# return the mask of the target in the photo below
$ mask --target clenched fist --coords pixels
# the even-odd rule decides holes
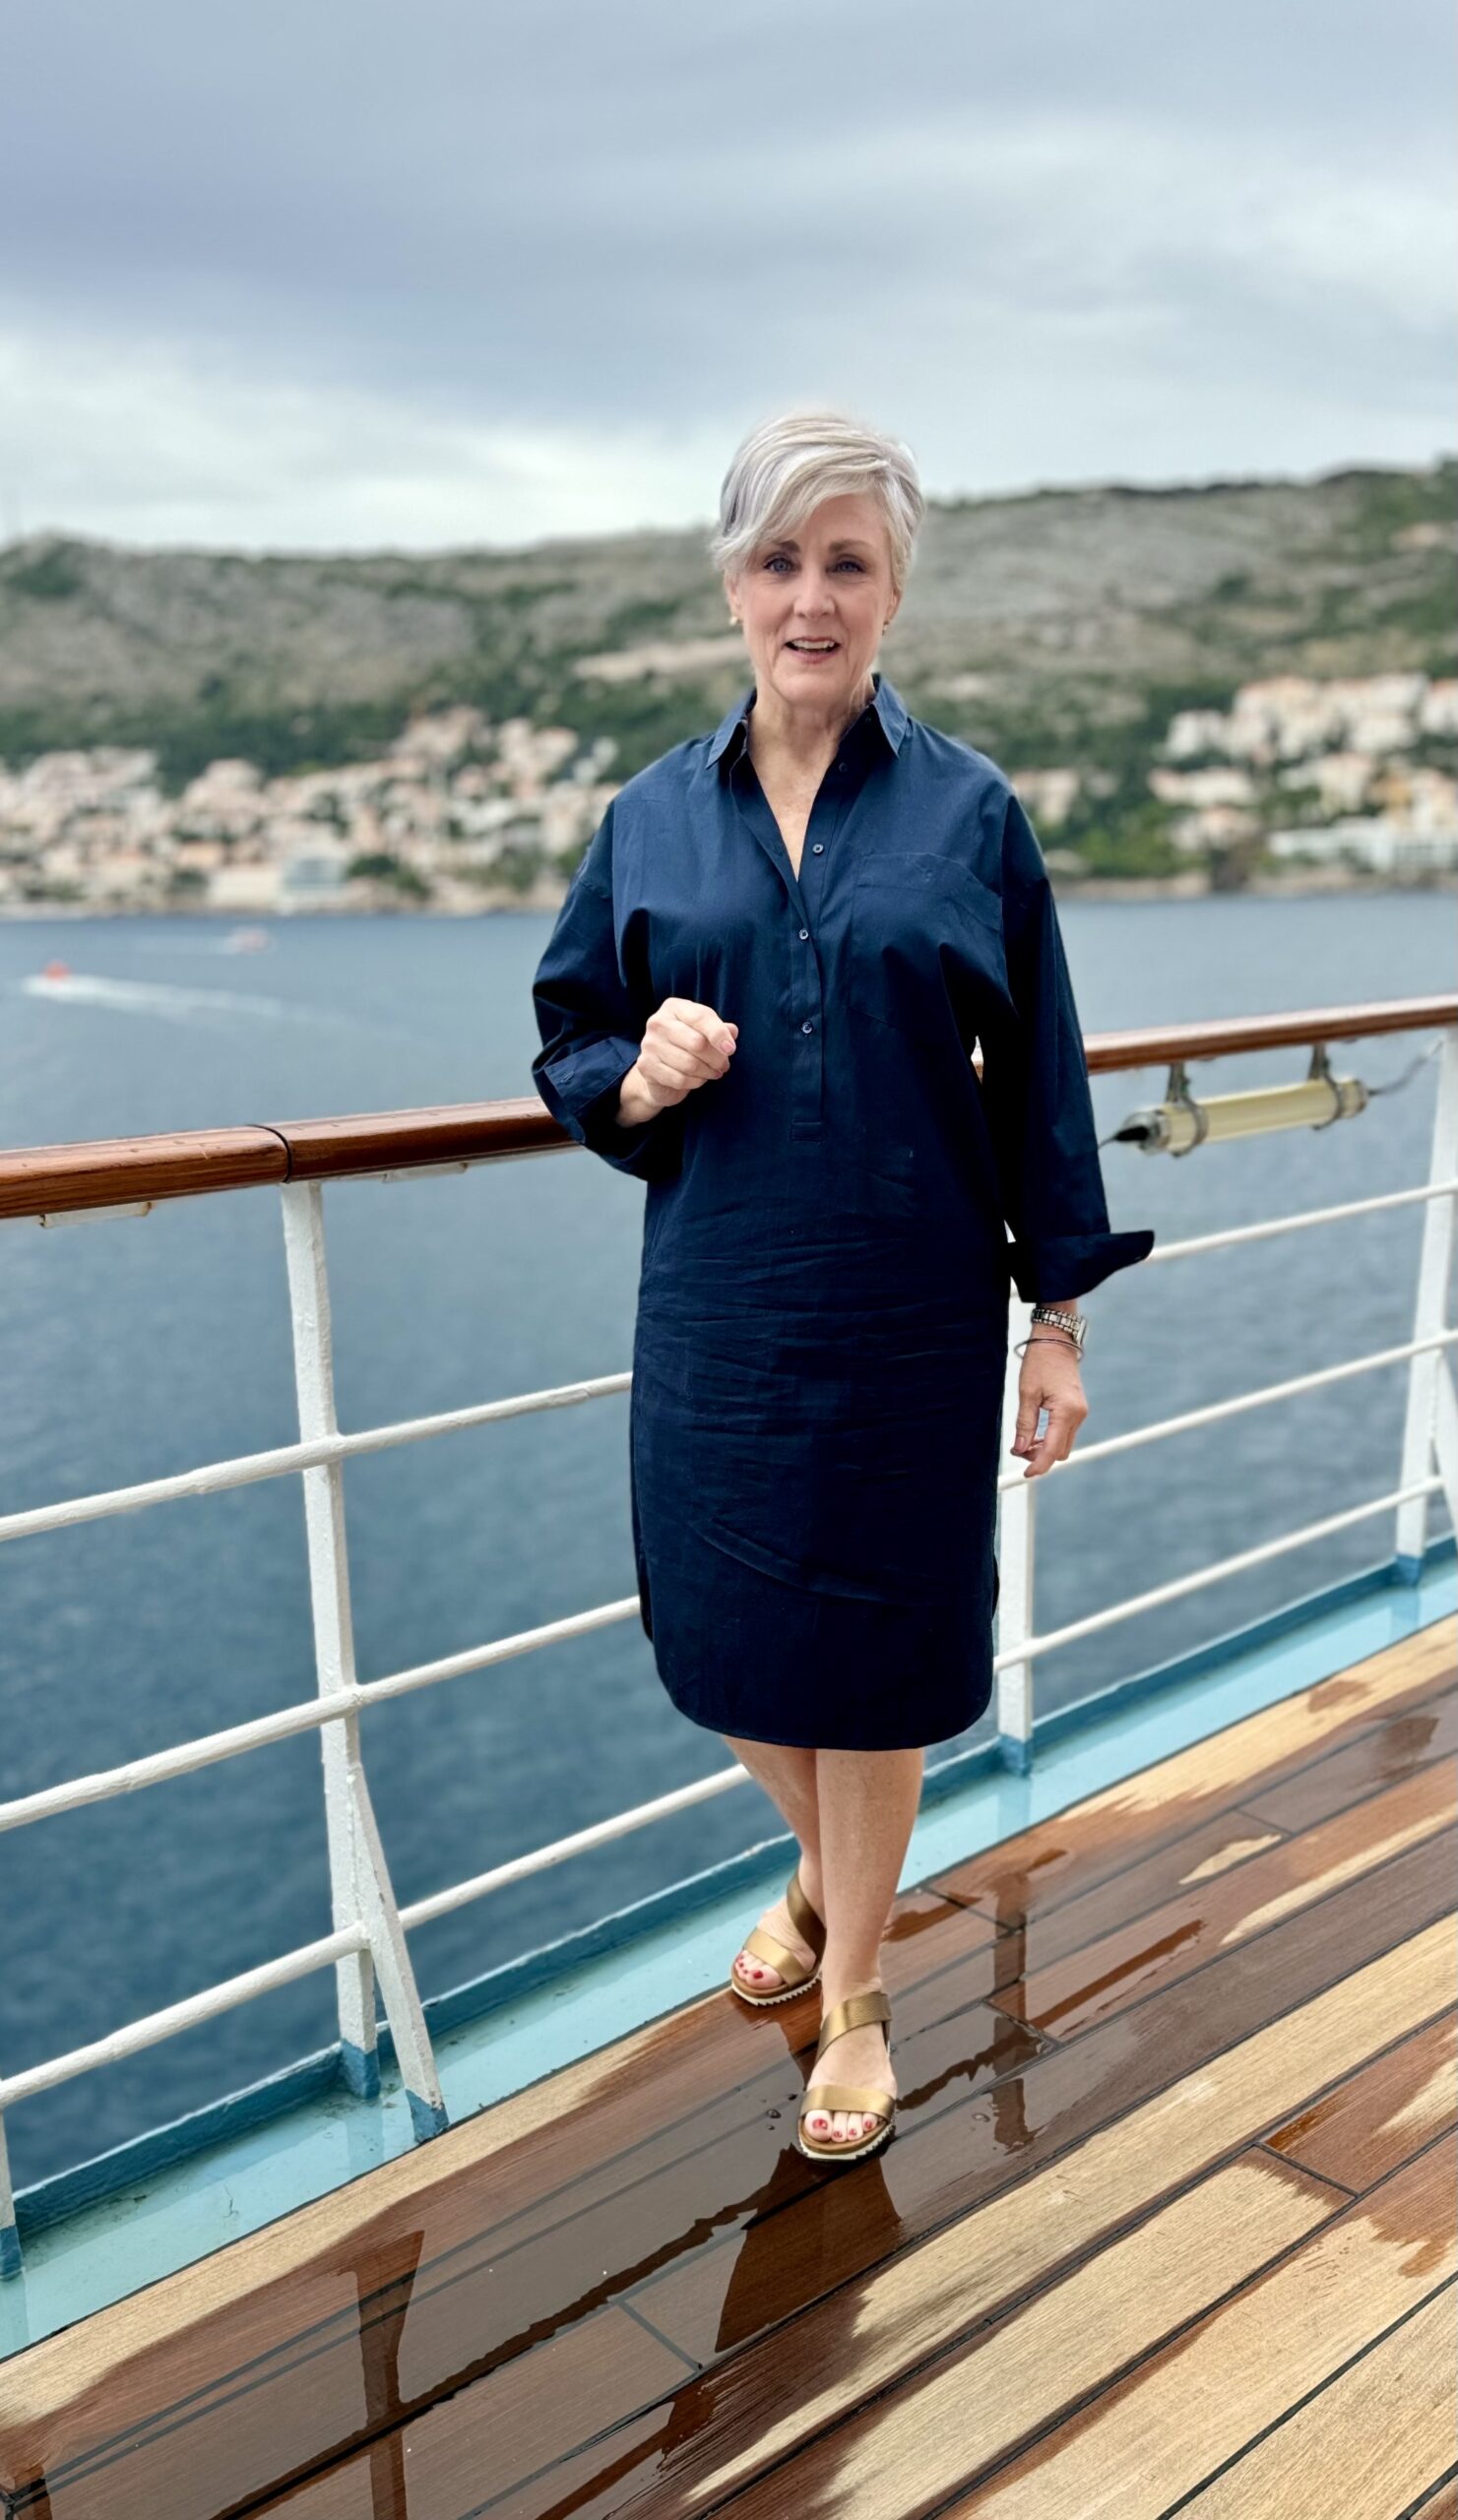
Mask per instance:
[[[727,1073],[736,1043],[737,1024],[724,1021],[713,1008],[682,997],[668,997],[647,1021],[638,1058],[622,1081],[616,1114],[619,1125],[637,1126],[660,1110],[684,1101],[692,1090]]]

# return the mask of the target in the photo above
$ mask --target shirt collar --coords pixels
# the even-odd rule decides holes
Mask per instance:
[[[873,697],[860,717],[847,732],[852,740],[872,722],[877,723],[893,756],[899,749],[909,724],[909,715],[896,690],[880,672],[873,674]],[[747,741],[747,722],[757,694],[753,686],[728,711],[711,739],[708,760],[717,765],[727,753],[731,767]]]

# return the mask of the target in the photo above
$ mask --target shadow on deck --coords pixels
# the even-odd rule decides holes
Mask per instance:
[[[277,2511],[294,2520],[547,2520],[628,2513],[658,2520],[919,2520],[973,2513],[1012,2520],[1154,2520],[1177,2507],[1201,2520],[1433,2520],[1457,2510],[1450,2403],[1454,2293],[1453,1750],[1458,1739],[1458,1625],[1446,1618],[904,1893],[883,1952],[902,2107],[883,2155],[827,2172],[793,2149],[793,2118],[818,2030],[818,1993],[755,2014],[726,1991],[688,2005],[333,2193],[0,2365],[0,2482],[9,2511],[56,2520],[197,2520]]]

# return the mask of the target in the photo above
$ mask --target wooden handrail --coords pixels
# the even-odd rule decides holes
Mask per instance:
[[[288,1180],[332,1178],[465,1160],[506,1159],[527,1152],[568,1148],[577,1144],[536,1097],[0,1151],[0,1219],[27,1218],[201,1195]],[[1084,1049],[1091,1074],[1458,1025],[1458,993],[1089,1035]]]

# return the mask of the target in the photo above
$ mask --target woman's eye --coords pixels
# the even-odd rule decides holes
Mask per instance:
[[[788,554],[776,553],[768,556],[764,563],[765,570],[776,570],[782,567],[788,568],[793,565]],[[858,574],[864,574],[863,564],[849,554],[835,564],[839,568],[848,568]]]

